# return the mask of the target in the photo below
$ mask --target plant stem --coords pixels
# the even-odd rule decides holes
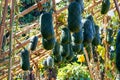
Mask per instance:
[[[8,76],[8,80],[11,80],[11,73],[12,61],[12,37],[13,29],[13,25],[14,13],[14,0],[11,0],[11,4],[12,8],[11,6],[10,20],[10,38],[9,51],[9,63]]]

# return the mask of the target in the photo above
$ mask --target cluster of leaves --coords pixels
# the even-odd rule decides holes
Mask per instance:
[[[90,80],[90,76],[89,72],[87,68],[87,66],[78,64],[78,63],[75,62],[71,64],[68,64],[64,67],[59,69],[58,72],[57,80],[68,80],[66,79],[71,80],[82,80],[83,79]]]

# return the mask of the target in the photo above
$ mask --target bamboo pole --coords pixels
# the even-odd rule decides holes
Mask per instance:
[[[90,63],[88,56],[88,54],[86,48],[84,48],[85,55],[87,62],[90,73],[90,78],[91,76],[92,80],[96,80],[95,79],[93,75],[93,71],[90,69],[92,69]]]
[[[104,79],[107,80],[107,72],[106,74],[107,70],[108,58],[108,49],[107,36],[107,27],[108,23],[107,25],[108,20],[107,22],[107,16],[105,16],[105,18],[103,20],[104,30],[105,30],[104,34],[105,38],[104,37],[105,42],[104,40],[105,50],[105,62],[104,66],[105,68],[105,72]]]
[[[11,9],[10,18],[10,37],[9,50],[9,62],[8,75],[8,80],[11,80],[12,79],[11,74],[12,60],[12,38],[13,30],[13,26],[14,12],[14,0],[11,0],[11,5],[12,5]]]
[[[120,10],[118,2],[118,0],[114,0],[115,6],[119,16],[119,20],[120,18]]]
[[[92,70],[94,66],[95,65],[93,53],[93,48],[92,50],[93,46],[92,48],[92,43],[90,43],[90,55],[92,59],[90,60],[89,58],[90,61],[88,62],[92,64],[92,68],[91,66]],[[94,80],[96,80],[96,76],[97,76],[99,75],[94,75],[92,74],[94,78]],[[96,74],[96,71],[94,70],[91,72]],[[86,54],[87,54],[87,53],[86,52]],[[87,57],[87,56],[86,55],[86,57]]]
[[[7,13],[8,4],[8,0],[5,0],[5,6],[4,4],[3,14],[2,21],[0,27],[0,54],[2,50],[3,35],[4,33],[5,22]]]

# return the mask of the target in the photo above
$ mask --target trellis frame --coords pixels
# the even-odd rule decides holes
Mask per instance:
[[[19,14],[14,17],[14,19],[17,19],[25,15],[26,14],[27,14],[33,10],[36,9],[38,4],[43,4],[49,0],[43,0],[39,2],[40,3],[35,4],[29,8],[25,10]],[[30,54],[32,55],[36,54],[37,56],[31,59],[33,60],[42,59],[40,58],[46,55],[46,54],[50,54],[48,52],[50,51],[46,51],[42,49],[39,49],[35,51]],[[24,33],[25,33],[30,30],[34,28],[39,26],[38,22],[34,22],[33,24],[28,26],[24,28],[24,30],[19,32],[15,34],[13,34],[13,38],[17,37],[15,36],[19,36]],[[57,20],[57,16],[56,15],[60,14],[61,12],[68,8],[68,6],[66,6],[60,9],[61,10],[56,10],[55,5],[56,7],[55,0],[53,0],[55,12],[53,15],[55,17],[56,17],[56,22]],[[14,47],[13,51],[17,49],[22,48],[22,46],[24,46],[28,44],[29,42],[30,44],[30,39],[27,40],[20,43],[22,44],[17,44],[15,48]],[[96,1],[94,0],[93,2],[95,3],[89,6],[90,7],[85,8],[85,12],[86,11],[96,6],[102,2],[102,0]],[[115,12],[116,8],[120,17],[120,10],[118,6],[120,6],[120,1],[117,5],[117,0],[114,0],[114,1],[117,6],[116,6],[112,8]],[[9,54],[9,50],[5,52],[1,55],[0,54],[0,58],[3,58],[3,56],[8,56]],[[20,66],[21,65],[16,65],[18,66],[13,67],[13,69],[16,68],[20,69],[18,70],[19,71],[14,74],[16,74],[20,72],[21,71]],[[8,63],[8,61],[5,61],[5,63],[4,62],[0,63],[0,66],[4,65],[6,63],[7,65]],[[1,80],[6,77],[7,77],[7,75],[7,73],[5,73],[6,76],[2,76],[2,78],[0,75],[0,80]],[[60,34],[57,33],[58,32],[56,26],[55,28],[57,34],[56,36]],[[94,11],[93,15],[96,14],[98,14],[96,13],[100,11],[99,10],[95,12]],[[41,38],[41,34],[37,34],[38,37]],[[1,34],[0,38],[1,40],[3,36]],[[2,22],[5,24],[5,19],[3,18],[4,21]],[[19,64],[19,61],[15,63],[15,64]],[[0,30],[3,30],[1,28],[0,26]],[[10,22],[10,20],[6,21],[9,22]],[[40,50],[42,53],[39,53]],[[40,41],[39,44],[40,45],[41,45]],[[7,28],[5,26],[3,27]],[[0,44],[2,44],[1,41]],[[33,61],[32,64],[34,64]],[[0,70],[1,72],[1,68]],[[42,55],[43,54],[45,55]]]

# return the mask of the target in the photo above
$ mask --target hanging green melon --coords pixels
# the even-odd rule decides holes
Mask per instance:
[[[72,46],[72,48],[74,52],[79,52],[80,51],[82,47],[81,44],[75,44],[73,41]]]
[[[30,66],[29,53],[30,52],[26,49],[25,48],[22,52],[21,50],[21,68],[24,70],[29,70]]]
[[[100,26],[96,25],[95,26],[96,33],[94,38],[92,44],[95,46],[99,45],[101,42],[101,40],[99,31],[99,27]]]
[[[68,27],[71,32],[79,32],[79,30],[80,30],[82,26],[81,17],[81,13],[82,13],[80,5],[78,2],[71,2],[69,6],[68,7]]]
[[[70,49],[69,44],[62,44],[60,47],[60,53],[62,56],[62,57],[66,58],[69,54],[70,53]]]
[[[84,9],[84,0],[74,0],[79,3],[81,7],[81,10],[83,13]]]
[[[94,35],[93,31],[92,22],[90,20],[86,19],[83,25],[84,30],[83,35],[84,35],[84,39],[83,43],[84,41],[84,46],[85,46],[90,43],[92,43],[93,39],[94,39]]]
[[[64,28],[62,28],[61,33],[61,35],[60,40],[61,44],[66,44],[70,43],[71,40],[70,39],[71,34],[70,36],[70,30],[66,27]]]
[[[35,36],[31,39],[30,50],[34,51],[36,49],[38,41],[38,37],[36,36]]]
[[[45,12],[41,15],[40,20],[40,27],[41,33],[43,38],[48,39],[50,39],[54,37],[54,31],[53,24],[52,20],[53,22],[52,15],[53,14]]]
[[[56,41],[55,38],[53,38],[49,40],[48,40],[44,38],[42,38],[42,44],[44,49],[49,50],[53,49]]]
[[[77,54],[84,54],[84,48],[83,50],[84,46],[82,42],[80,45],[81,45],[81,49],[78,53],[77,51]]]
[[[116,49],[120,43],[120,29],[119,29],[117,34],[116,41]]]
[[[47,60],[45,60],[47,59],[43,60],[43,63],[44,67],[47,67]]]
[[[92,25],[93,35],[95,38],[96,31],[95,27],[95,23],[92,15],[91,14],[87,16],[87,19],[91,21]]]
[[[116,66],[119,72],[120,72],[120,29],[119,29],[117,34],[116,41]]]
[[[108,28],[107,31],[107,41],[110,45],[113,41],[113,29],[112,28]]]
[[[76,43],[74,44],[78,44],[82,43],[84,38],[83,33],[83,29],[79,29],[81,30],[78,32],[73,33],[72,36],[72,42]]]
[[[72,47],[72,45],[70,45],[70,52],[67,58],[65,59],[68,61],[72,61],[72,60],[74,57],[74,53]]]
[[[54,59],[50,56],[48,56],[47,59],[47,65],[50,69],[51,68],[54,66]]]
[[[57,55],[54,59],[54,61],[56,64],[60,64],[62,62],[63,58],[60,54],[58,57]]]
[[[115,44],[117,45],[116,52],[116,66],[119,72],[120,72],[120,42],[119,44]]]
[[[52,51],[53,51],[53,55],[55,56],[59,56],[60,54],[60,44],[56,41],[55,45]]]
[[[102,5],[101,10],[101,14],[105,14],[109,11],[110,5],[110,0],[102,0]]]

